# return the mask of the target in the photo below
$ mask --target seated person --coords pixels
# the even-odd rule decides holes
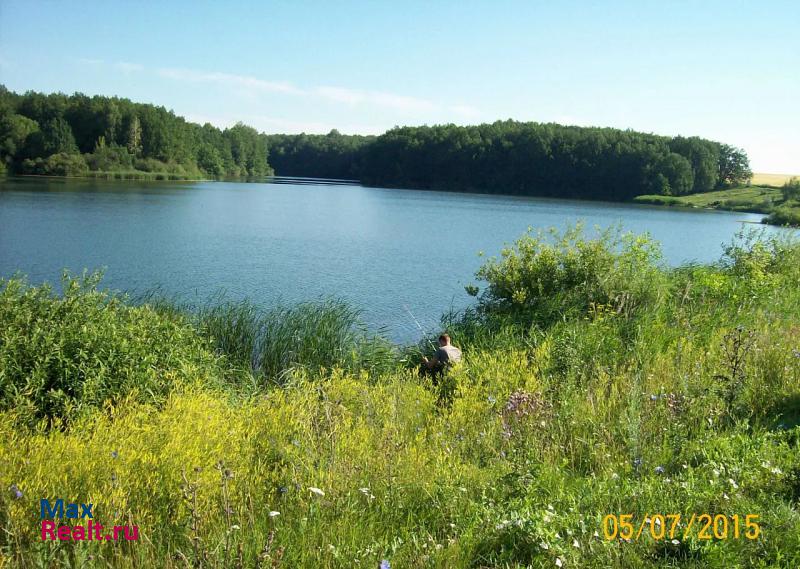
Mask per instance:
[[[454,364],[460,361],[462,356],[461,350],[451,344],[451,340],[448,334],[444,333],[439,336],[438,341],[439,346],[433,358],[424,357],[422,363],[423,371],[430,372],[436,374],[441,373]]]

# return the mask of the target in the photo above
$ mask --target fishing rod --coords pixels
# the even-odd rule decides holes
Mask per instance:
[[[434,350],[436,350],[436,346],[435,346],[430,338],[430,336],[417,319],[406,304],[403,304],[403,307],[412,319],[423,336]]]

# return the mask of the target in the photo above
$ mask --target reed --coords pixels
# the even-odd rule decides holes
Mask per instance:
[[[198,328],[210,341],[217,352],[226,356],[236,365],[246,368],[263,384],[284,385],[291,376],[302,369],[314,376],[334,368],[341,368],[355,374],[363,370],[372,373],[384,371],[397,366],[397,349],[378,335],[370,335],[360,319],[360,312],[341,300],[323,299],[316,302],[305,302],[290,306],[279,306],[262,310],[249,301],[227,302],[202,308],[197,315]]]

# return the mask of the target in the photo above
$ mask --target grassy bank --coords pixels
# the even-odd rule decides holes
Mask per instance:
[[[187,174],[163,172],[149,172],[137,170],[129,170],[127,171],[90,171],[80,176],[71,176],[73,177],[92,178],[114,180],[144,180],[153,181],[168,180],[173,181],[177,180],[182,181],[203,181],[206,179],[199,173],[193,173]]]
[[[366,333],[354,312],[336,301],[267,310],[248,304],[222,304],[191,312],[157,300],[135,303],[99,290],[96,278],[67,280],[63,296],[13,279],[0,284],[0,548],[7,566],[218,567],[377,567],[384,559],[394,567],[798,567],[800,558],[800,244],[745,234],[729,246],[718,264],[667,269],[659,261],[658,245],[641,236],[587,235],[572,230],[554,240],[529,235],[478,271],[479,301],[474,309],[445,318],[445,325],[466,355],[465,362],[437,385],[416,375],[419,349],[397,349]],[[139,525],[139,542],[71,544],[39,541],[39,498],[95,503],[96,522]],[[672,537],[648,526],[637,540],[604,539],[603,518],[608,514],[632,514],[635,525],[658,514],[757,514],[761,532],[757,538],[700,539],[683,519]]]
[[[704,193],[681,196],[670,196],[648,195],[637,196],[634,201],[648,204],[703,208],[760,213],[769,213],[774,207],[774,203],[783,201],[781,190],[777,188],[756,186],[750,186]]]
[[[752,185],[724,190],[679,196],[643,195],[634,198],[635,202],[648,204],[725,210],[769,214],[762,222],[776,225],[800,226],[800,202],[794,194],[787,194],[787,188],[798,186],[797,177],[768,174],[754,174]]]

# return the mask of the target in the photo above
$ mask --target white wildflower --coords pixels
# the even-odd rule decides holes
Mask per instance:
[[[309,491],[320,496],[325,496],[325,492],[319,488],[315,487],[308,487]]]

